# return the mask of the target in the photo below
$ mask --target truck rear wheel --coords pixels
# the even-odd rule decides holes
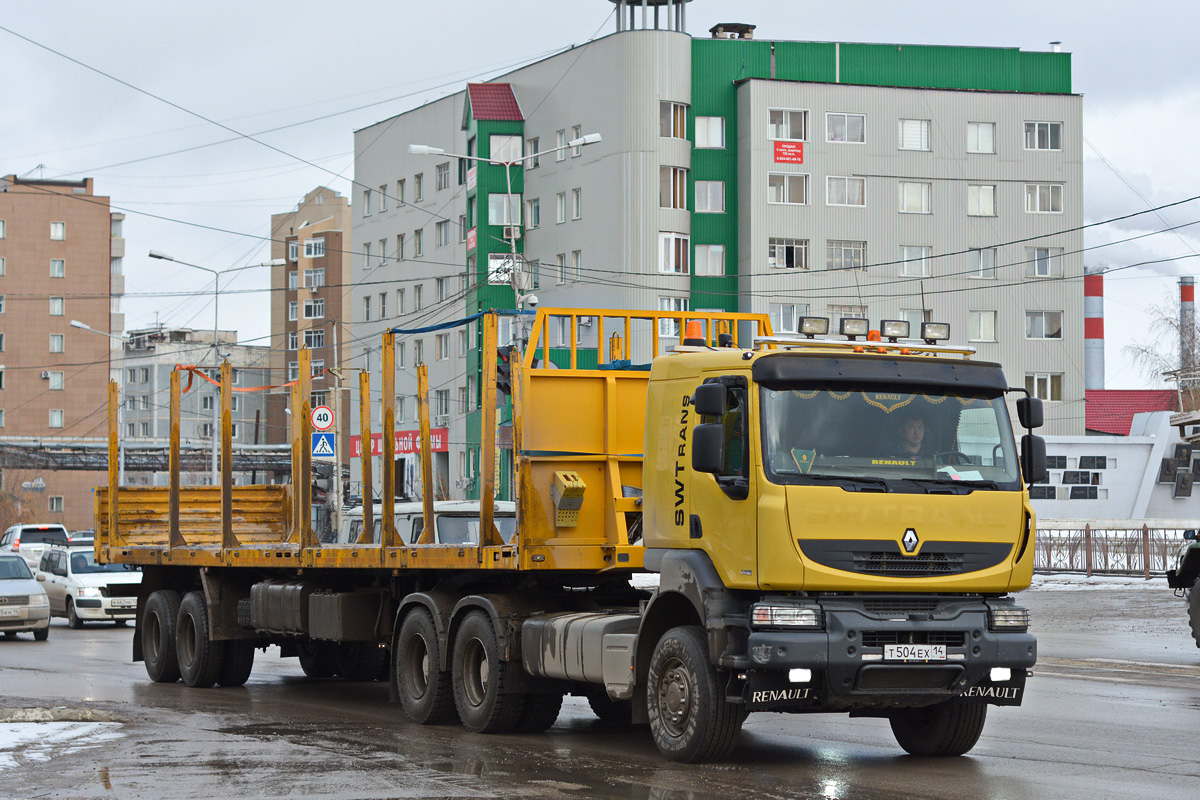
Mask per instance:
[[[473,611],[464,618],[455,638],[452,657],[452,670],[455,704],[464,727],[475,733],[496,733],[510,731],[516,726],[522,710],[523,700],[522,695],[508,693],[504,685],[505,665],[500,661],[498,641],[490,620],[483,612]]]
[[[386,664],[387,650],[374,642],[342,642],[336,646],[335,655],[337,671],[345,680],[359,682],[372,681],[376,679]]]
[[[175,633],[180,603],[180,595],[172,590],[160,590],[152,593],[146,601],[139,632],[145,668],[151,681],[171,683],[181,678],[176,652]]]
[[[406,615],[399,632],[395,656],[395,687],[404,711],[411,720],[419,724],[438,724],[456,721],[455,701],[451,683],[451,673],[441,662],[435,625],[429,613],[423,609],[415,609]]]
[[[300,642],[297,646],[298,656],[301,668],[307,677],[316,678],[327,678],[335,676],[338,670],[335,647],[332,643],[321,641],[314,641],[310,639]]]
[[[632,700],[612,700],[602,686],[590,686],[586,692],[586,697],[593,713],[602,721],[617,724],[632,724]]]
[[[889,718],[894,736],[904,750],[915,756],[959,756],[971,750],[977,742],[982,732],[986,718],[987,708],[986,704],[971,704],[949,701],[926,707],[900,709],[891,713]]]
[[[209,636],[208,614],[203,591],[191,591],[184,596],[180,604],[176,632],[176,651],[181,679],[188,687],[200,688],[212,687],[219,676],[225,651],[225,642],[211,640]]]
[[[556,721],[560,713],[563,700],[563,693],[559,692],[552,693],[532,693],[524,695],[524,704],[514,730],[518,732],[533,733],[540,733],[549,729]]]
[[[1197,647],[1200,647],[1200,580],[1189,590],[1189,621],[1192,634]]]
[[[702,629],[698,625],[672,628],[657,643],[650,662],[647,689],[647,709],[652,736],[662,754],[672,760],[687,763],[723,760],[735,749],[745,715],[742,708],[726,701],[716,668],[711,664]]]
[[[223,687],[236,687],[244,685],[247,681],[252,671],[255,654],[255,650],[252,640],[230,640],[225,642],[225,650],[220,670],[216,680],[217,684]]]

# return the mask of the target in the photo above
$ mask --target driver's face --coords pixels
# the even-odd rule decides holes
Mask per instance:
[[[919,419],[910,419],[902,425],[900,434],[901,438],[901,443],[907,448],[914,451],[918,449],[922,443],[925,430],[925,426],[923,420]]]

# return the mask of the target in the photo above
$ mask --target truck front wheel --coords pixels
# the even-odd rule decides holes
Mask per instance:
[[[672,628],[657,643],[650,662],[647,689],[647,709],[652,736],[662,754],[672,760],[687,763],[724,760],[735,748],[745,715],[741,707],[726,701],[716,668],[710,662],[703,631],[698,625]]]
[[[1189,591],[1189,621],[1192,634],[1197,647],[1200,647],[1200,579]]]
[[[180,676],[187,686],[197,688],[211,687],[216,681],[220,673],[225,651],[225,642],[212,640],[209,635],[208,614],[204,594],[200,591],[191,591],[185,595],[179,606],[179,614],[176,626],[176,654],[178,661]]]
[[[899,709],[890,715],[891,728],[898,743],[907,752],[916,756],[959,756],[971,750],[977,742],[982,732],[986,718],[987,708],[986,704],[971,704],[949,701],[926,707]]]
[[[522,695],[507,692],[504,684],[505,667],[499,656],[499,644],[490,620],[486,614],[474,610],[465,617],[455,636],[452,659],[452,669],[455,704],[464,727],[475,733],[497,733],[511,731],[518,723],[524,704]]]
[[[179,594],[172,590],[160,590],[152,593],[146,601],[139,631],[145,668],[150,679],[155,682],[173,683],[181,677],[176,653],[175,632],[180,603]]]
[[[441,662],[436,631],[432,617],[423,609],[416,609],[407,614],[399,632],[395,655],[395,676],[396,690],[405,713],[413,721],[419,724],[437,724],[456,721],[455,703],[450,673]]]

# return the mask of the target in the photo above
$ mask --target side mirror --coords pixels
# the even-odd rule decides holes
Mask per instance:
[[[1184,531],[1183,536],[1183,540],[1193,541],[1197,541],[1197,531],[1189,529]]]
[[[719,423],[707,423],[695,426],[693,433],[692,468],[697,472],[715,474],[719,473],[724,469],[725,461],[725,427]],[[722,398],[724,394],[723,387],[713,384],[722,390]]]
[[[1022,426],[1027,429],[1037,429],[1043,425],[1043,404],[1040,398],[1022,397],[1017,400],[1016,405],[1019,420]]]
[[[726,387],[718,383],[706,383],[697,387],[691,399],[691,404],[700,415],[707,416],[722,416],[727,412],[726,397]]]
[[[40,582],[44,582],[46,579],[45,573],[39,572],[36,576],[36,580]]]
[[[1048,473],[1045,440],[1038,436],[1027,434],[1021,437],[1021,468],[1027,484],[1043,483],[1048,480]]]

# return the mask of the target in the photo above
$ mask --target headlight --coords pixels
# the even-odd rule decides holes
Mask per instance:
[[[1014,606],[1003,606],[999,607],[990,607],[990,629],[1011,631],[1018,630],[1027,630],[1029,626],[1029,613],[1026,608]]]
[[[751,609],[753,625],[760,627],[782,627],[816,629],[823,629],[823,614],[821,609],[809,606],[758,604],[754,604]]]
[[[30,595],[28,604],[30,608],[37,607],[43,607],[48,606],[48,599],[47,594],[43,593],[39,595]]]
[[[78,591],[78,596],[82,598],[97,598],[101,597],[101,593],[99,589],[94,587],[81,587]]]

